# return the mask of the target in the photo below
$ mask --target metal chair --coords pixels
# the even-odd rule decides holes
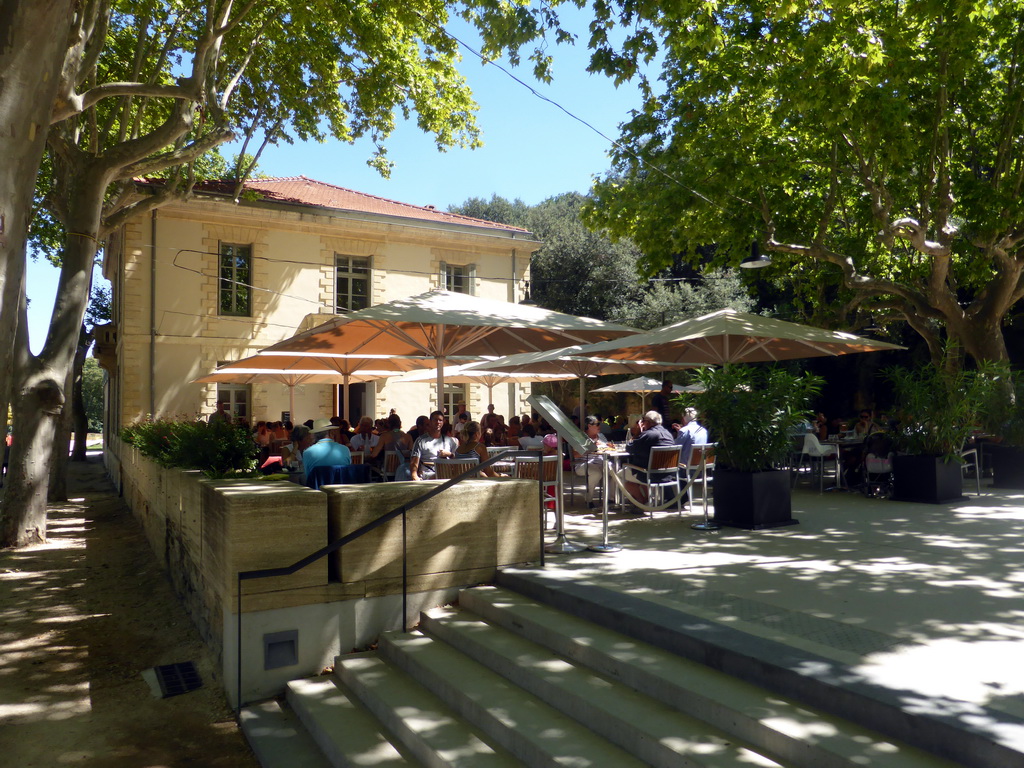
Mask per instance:
[[[680,446],[658,446],[651,449],[646,469],[626,464],[637,473],[636,483],[648,489],[649,499],[651,506],[660,507],[664,504],[666,488],[674,487],[677,498],[677,509],[681,514],[682,506],[680,476]]]
[[[479,462],[476,458],[452,458],[442,459],[438,458],[432,462],[435,474],[435,479],[444,480],[451,479],[460,475],[473,467],[478,466]]]
[[[539,472],[542,472],[543,485],[545,495],[545,510],[555,510],[556,504],[558,463],[562,458],[557,455],[551,455],[540,457],[542,461],[538,463],[538,457],[534,455],[516,455],[514,465],[513,476],[520,479],[538,480]]]
[[[977,495],[981,496],[981,469],[979,460],[978,449],[974,448],[965,449],[960,452],[962,476],[966,474],[968,468],[973,468],[976,484],[976,491]]]
[[[689,478],[695,479],[699,473],[702,486],[702,502],[705,509],[708,505],[709,470],[713,471],[715,464],[715,443],[691,446],[691,453],[688,464],[683,464],[679,467],[686,472]],[[691,481],[687,489],[691,509],[693,504],[693,485]]]
[[[396,450],[386,450],[383,463],[380,470],[385,481],[389,481],[394,480],[397,469],[404,459],[404,456]]]
[[[837,447],[832,445],[822,445],[814,433],[809,433],[803,436],[803,446],[800,458],[793,481],[794,487],[798,480],[800,470],[806,460],[812,470],[817,459],[819,482],[819,493],[824,491],[824,460],[830,458],[834,460],[837,485],[840,481],[839,451]]]

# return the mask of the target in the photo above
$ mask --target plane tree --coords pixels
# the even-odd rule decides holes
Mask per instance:
[[[0,546],[20,545],[45,539],[46,488],[55,428],[89,296],[93,263],[125,220],[190,195],[202,157],[235,136],[246,138],[245,153],[258,157],[260,146],[281,141],[368,138],[376,146],[369,162],[386,174],[389,164],[384,145],[399,116],[414,119],[419,128],[434,135],[439,148],[479,143],[471,93],[457,69],[458,43],[443,30],[450,13],[461,13],[481,30],[487,52],[509,51],[512,59],[544,29],[560,34],[555,17],[514,4],[471,0],[460,5],[436,0],[358,0],[348,3],[277,0],[78,0],[0,0],[0,156],[17,161],[0,163],[0,400],[11,398],[14,436],[6,494],[0,513]],[[46,229],[54,223],[63,235],[52,247],[61,266],[52,321],[39,354],[30,352],[24,309],[24,262],[32,217]],[[540,46],[528,54],[537,74],[544,74],[550,59]],[[133,179],[161,177],[152,194],[138,195]]]
[[[600,16],[592,27],[593,69],[625,81],[644,64],[660,66],[659,80],[639,79],[645,102],[623,125],[610,172],[596,184],[588,221],[638,244],[651,271],[681,253],[698,253],[697,246],[714,242],[716,264],[737,264],[756,240],[774,263],[760,275],[785,284],[809,315],[847,327],[903,320],[926,341],[936,360],[946,339],[977,360],[1006,360],[1003,323],[1024,294],[1024,208],[1021,195],[1024,178],[1024,4],[1019,0],[830,3],[813,0],[664,3],[643,1],[596,6]],[[628,26],[626,41],[613,41],[609,29]]]

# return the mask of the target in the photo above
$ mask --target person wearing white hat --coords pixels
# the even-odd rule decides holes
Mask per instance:
[[[338,428],[328,419],[321,418],[315,420],[311,429],[312,434],[319,440],[303,451],[303,461],[306,477],[310,477],[317,466],[345,466],[351,464],[351,454],[348,448],[336,441],[334,433]]]

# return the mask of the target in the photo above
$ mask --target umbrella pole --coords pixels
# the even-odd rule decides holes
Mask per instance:
[[[586,546],[570,541],[566,535],[564,529],[563,464],[563,446],[561,437],[559,434],[557,449],[557,461],[555,503],[556,529],[556,539],[544,548],[546,553],[559,554],[575,553],[585,550]],[[541,477],[544,473],[544,463],[542,458],[538,464]]]
[[[294,425],[296,418],[294,403],[294,384],[289,384],[289,416]]]
[[[444,371],[443,373],[444,360],[443,356],[435,358],[436,366],[436,380],[438,404],[437,410],[444,412]],[[448,414],[449,419],[453,414]]]
[[[349,374],[345,373],[343,377],[343,401],[342,405],[343,411],[340,417],[348,422],[349,414],[349,381],[350,379]]]

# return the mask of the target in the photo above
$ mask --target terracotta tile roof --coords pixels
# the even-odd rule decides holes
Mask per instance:
[[[451,213],[430,207],[423,207],[395,201],[325,183],[302,176],[262,179],[253,179],[245,182],[245,190],[258,193],[264,200],[338,210],[409,218],[440,223],[453,224],[527,234],[529,230]],[[213,181],[196,184],[196,191],[230,194],[233,190],[233,181]]]

